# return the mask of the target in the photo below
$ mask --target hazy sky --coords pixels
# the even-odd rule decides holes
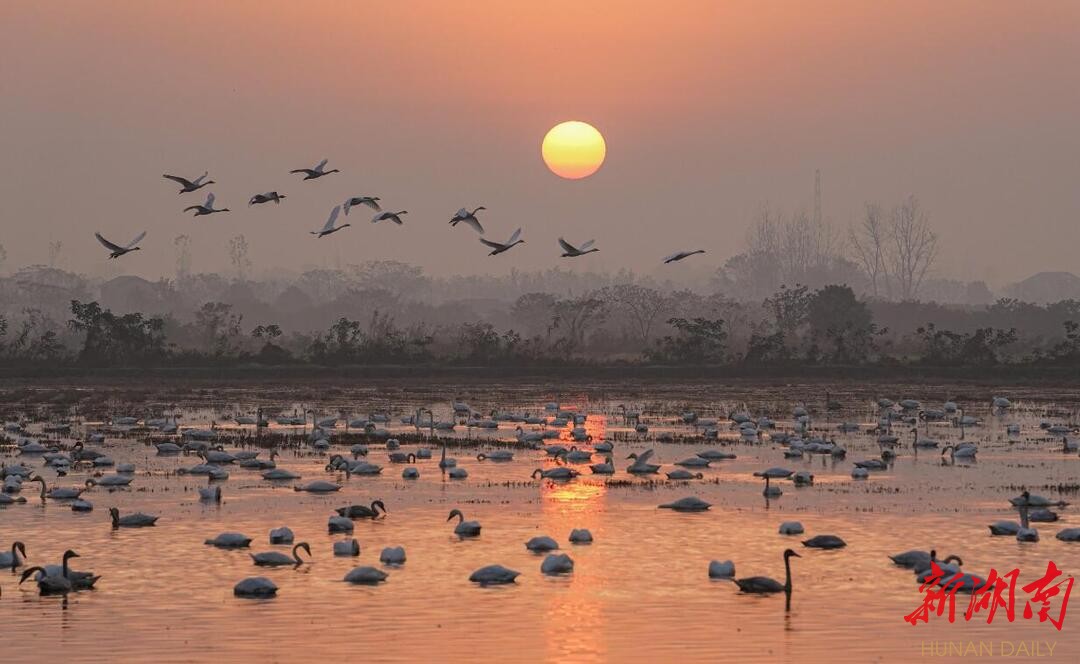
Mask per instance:
[[[110,274],[172,275],[175,235],[191,236],[195,270],[227,269],[227,239],[245,234],[257,270],[327,266],[383,257],[423,264],[432,273],[504,272],[560,264],[556,236],[578,241],[596,237],[600,250],[573,265],[652,272],[659,258],[679,248],[706,247],[697,268],[716,265],[741,247],[750,218],[765,203],[785,209],[812,206],[814,168],[822,171],[825,215],[842,225],[856,218],[867,199],[890,204],[913,192],[920,197],[943,239],[939,275],[1006,281],[1043,269],[1077,270],[1080,208],[1080,2],[885,2],[557,1],[423,2],[235,1],[207,2],[2,0],[0,12],[0,235],[12,266],[46,261],[48,241],[63,240],[60,267],[101,274],[107,253],[92,239],[95,229],[123,243],[145,228],[144,250],[112,262]],[[549,127],[568,118],[588,121],[603,131],[609,152],[603,169],[584,181],[564,181],[545,169],[539,143]],[[347,194],[378,194],[389,207],[409,210],[404,228],[349,218],[355,226],[318,241],[309,234]],[[491,259],[470,229],[446,224],[455,209],[485,204],[488,235],[500,240],[521,225],[528,243]],[[203,200],[199,193],[180,196],[162,172],[196,176],[209,168],[219,202],[235,212],[191,220],[180,208]],[[311,183],[286,172],[326,158],[342,172]],[[289,197],[281,206],[245,207],[251,194],[276,189]]]

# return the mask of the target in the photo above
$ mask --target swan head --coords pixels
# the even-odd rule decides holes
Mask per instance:
[[[625,458],[628,459],[635,459],[635,461],[638,457],[639,456],[635,453],[631,453]]]
[[[65,551],[62,558],[65,562],[70,559],[80,557],[78,553],[70,549]]]
[[[26,569],[22,574],[19,583],[21,585],[28,578],[35,573],[41,573],[44,577],[45,571],[42,567],[38,566],[34,566]]]
[[[948,563],[951,561],[955,561],[958,566],[963,566],[963,561],[959,556],[955,555],[950,555],[945,558],[943,562]]]
[[[478,453],[476,457],[478,461],[483,461],[487,459],[487,455],[481,452],[482,453]]]
[[[15,541],[12,546],[13,551],[17,549],[21,554],[24,559],[27,555],[25,546],[23,542],[19,541]]]
[[[791,557],[801,557],[800,554],[789,548],[784,551],[784,555],[785,561]]]
[[[451,510],[448,517],[447,521],[452,520],[455,516],[459,518],[459,522],[463,521],[464,519],[462,512],[456,508]]]
[[[119,520],[119,509],[114,507],[109,508],[109,513],[114,525],[118,524]]]
[[[84,484],[87,489],[91,488],[97,484],[96,480],[92,478],[88,478],[85,482]]]
[[[385,514],[388,513],[382,500],[374,500],[371,505],[374,512],[376,507],[380,510]]]
[[[535,479],[538,475],[542,477],[543,475],[543,470],[539,468],[536,468],[531,475],[531,477]]]
[[[294,555],[297,550],[302,549],[306,552],[309,558],[312,554],[310,546],[307,542],[302,542],[294,545]]]

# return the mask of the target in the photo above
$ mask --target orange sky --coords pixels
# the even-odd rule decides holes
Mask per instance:
[[[103,255],[92,239],[94,229],[121,240],[148,229],[144,250],[110,269],[149,275],[172,272],[174,235],[192,235],[196,269],[225,269],[227,238],[245,233],[257,268],[296,269],[386,257],[424,264],[434,273],[493,271],[557,265],[557,235],[579,242],[595,237],[601,250],[586,265],[652,271],[657,258],[682,247],[707,247],[709,269],[738,249],[751,216],[764,203],[788,209],[810,205],[814,168],[822,170],[826,216],[845,225],[868,199],[891,203],[914,192],[929,210],[943,237],[941,275],[1008,280],[1042,269],[1076,269],[1071,248],[1078,238],[1080,162],[1079,116],[1080,4],[1065,2],[399,2],[137,2],[49,3],[9,0],[0,7],[0,187],[3,241],[12,263],[44,262],[48,239],[63,239],[62,267],[100,272]],[[566,119],[586,120],[604,132],[609,152],[600,173],[579,183],[560,180],[544,169],[538,142],[552,125]],[[404,229],[360,224],[318,245],[308,234],[346,194],[378,194],[392,208],[410,210]],[[238,212],[194,221],[181,214],[175,190],[160,173],[198,174],[209,168],[219,200]],[[444,223],[458,207],[489,207],[485,221],[496,238],[524,225],[527,244],[487,263],[476,238]],[[302,185],[285,172],[325,158],[345,173]],[[278,210],[245,209],[249,195],[274,188],[291,196]]]

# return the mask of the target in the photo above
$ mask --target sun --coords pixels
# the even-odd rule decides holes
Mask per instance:
[[[553,173],[567,179],[582,179],[595,173],[603,163],[606,155],[606,144],[600,132],[590,124],[579,121],[567,121],[557,125],[547,132],[542,143],[542,156],[545,163]]]

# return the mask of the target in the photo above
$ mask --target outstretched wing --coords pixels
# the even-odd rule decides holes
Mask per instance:
[[[654,449],[649,449],[642,453],[637,457],[636,461],[640,463],[644,463],[648,461],[654,454]]]
[[[164,173],[163,177],[170,180],[175,182],[186,188],[191,186],[195,184],[182,177],[165,174]]]
[[[669,263],[679,259],[683,257],[683,252],[679,251],[664,258],[663,261],[665,263]]]
[[[518,228],[510,238],[506,244],[512,244],[516,242],[520,237],[522,232],[522,228]]]
[[[204,173],[192,182],[193,185],[197,185],[201,183],[208,175],[208,171],[205,171]]]
[[[341,206],[335,206],[330,213],[327,221],[322,230],[324,232],[328,231],[334,228],[337,218],[341,209]]]
[[[471,215],[469,213],[465,208],[461,208],[454,214],[454,219],[459,220],[463,219]]]
[[[482,235],[484,233],[484,229],[480,223],[474,216],[469,216],[471,217],[461,220],[461,221]]]
[[[318,163],[312,170],[316,171],[317,172],[321,172],[327,163],[328,163],[328,159],[324,159]]]
[[[378,203],[371,197],[366,197],[363,201],[364,204],[368,206],[372,209],[376,211],[381,211],[382,209]]]
[[[580,248],[581,251],[586,251],[592,247],[596,241],[592,239],[582,244]]]
[[[133,248],[141,242],[145,237],[147,233],[144,231],[136,237],[124,248],[129,250]]]
[[[215,194],[213,193],[209,193],[206,202],[203,206],[209,209],[213,208],[213,205],[216,199]]]
[[[563,249],[567,253],[577,253],[579,251],[561,237],[559,237],[558,242]]]
[[[504,244],[488,240],[483,238],[479,238],[480,242],[494,249],[499,249],[504,247]]]
[[[102,236],[99,232],[95,232],[95,236],[97,239],[103,246],[111,251],[123,251],[126,249],[109,241]]]

